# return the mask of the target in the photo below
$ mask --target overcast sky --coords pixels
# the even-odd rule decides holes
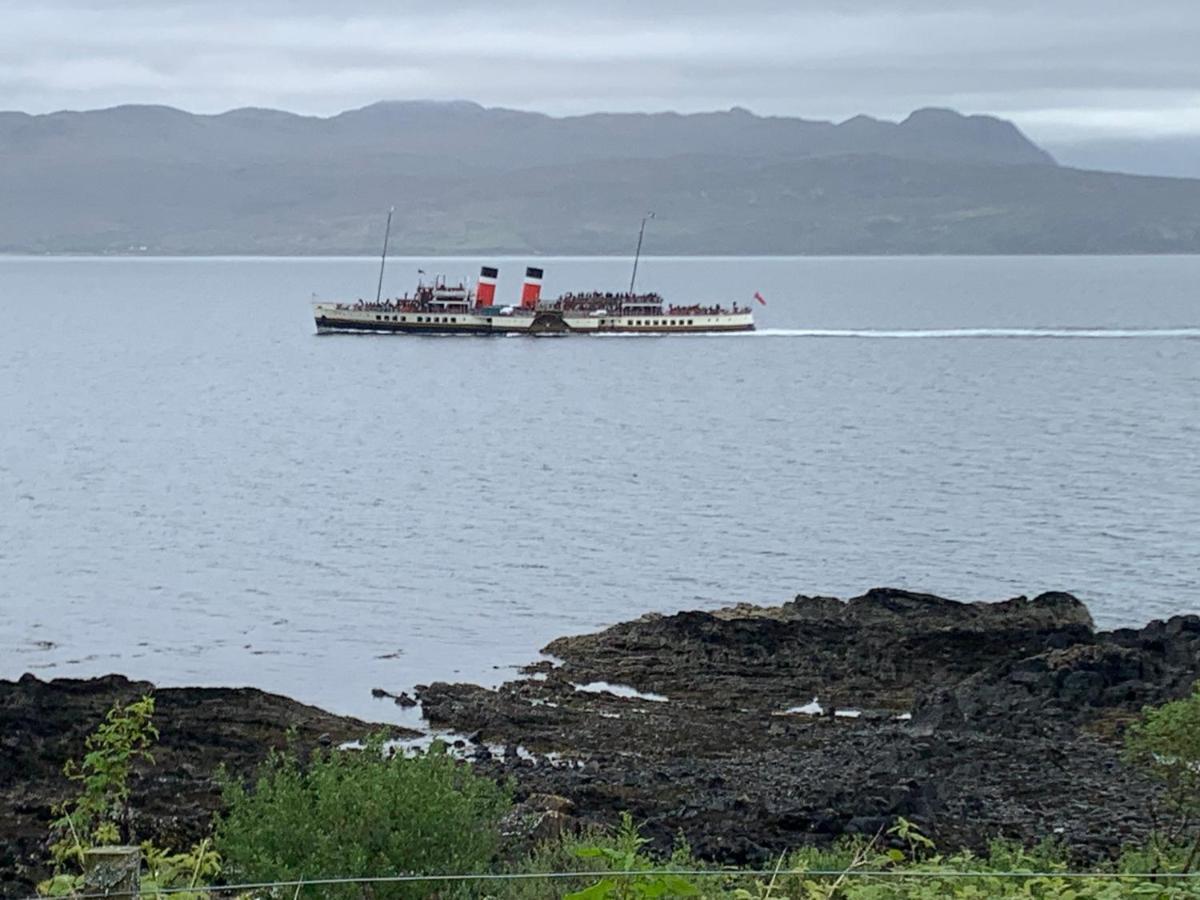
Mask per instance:
[[[895,119],[918,107],[935,105],[1010,117],[1038,140],[1200,133],[1200,0],[946,0],[830,0],[818,3],[747,0],[635,0],[451,2],[311,2],[132,0],[120,3],[78,0],[0,0],[0,108],[40,112],[139,103],[164,103],[203,113],[253,104],[324,115],[383,99],[459,99],[564,114],[602,110],[701,110],[745,106],[759,113],[842,120],[860,112]]]

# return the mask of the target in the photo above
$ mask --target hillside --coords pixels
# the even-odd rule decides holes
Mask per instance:
[[[858,116],[840,124],[754,115],[744,110],[699,114],[605,114],[560,118],[462,103],[383,103],[324,119],[250,108],[207,117],[164,107],[128,107],[37,116],[0,112],[0,252],[297,253],[376,253],[382,213],[391,203],[397,206],[393,245],[398,252],[628,253],[637,221],[648,208],[659,214],[646,249],[656,253],[1086,253],[1200,251],[1200,181],[1087,172],[1061,167],[1007,121],[940,110],[919,110],[898,124]]]

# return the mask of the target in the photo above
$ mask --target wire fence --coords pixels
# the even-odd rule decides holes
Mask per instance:
[[[1200,871],[1180,872],[1012,871],[967,870],[957,871],[895,869],[891,870],[849,869],[805,870],[773,869],[651,869],[645,870],[611,871],[596,870],[584,871],[518,873],[403,874],[385,876],[350,876],[307,878],[281,881],[163,888],[156,888],[146,894],[163,895],[198,893],[240,893],[289,889],[298,892],[305,887],[418,883],[539,881],[543,880],[637,878],[668,876],[687,878],[725,878],[729,879],[801,877],[817,879],[944,880],[967,879],[1032,879],[1049,878],[1079,881],[1095,880],[1118,881],[1147,880],[1200,883]],[[69,900],[95,900],[140,897],[126,890],[71,894]],[[20,900],[46,900],[42,897],[27,897]]]

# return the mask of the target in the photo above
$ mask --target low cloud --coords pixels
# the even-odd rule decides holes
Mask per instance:
[[[37,6],[0,3],[0,107],[38,112],[135,102],[164,103],[206,113],[252,104],[323,115],[383,99],[466,99],[564,114],[606,110],[700,110],[742,105],[761,113],[843,119],[860,112],[896,119],[917,107],[935,105],[1006,115],[1040,138],[1200,132],[1200,7],[1190,0],[1016,2],[969,0],[951,6],[930,0],[801,3],[629,2],[591,3],[523,0],[494,4],[328,3],[125,2],[108,3],[44,0]]]

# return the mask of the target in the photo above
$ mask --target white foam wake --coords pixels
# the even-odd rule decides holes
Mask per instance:
[[[1200,327],[1181,327],[1176,328],[979,328],[933,329],[784,329],[770,328],[749,332],[734,332],[724,336],[763,337],[867,338],[910,339],[991,338],[1046,339],[1119,339],[1142,338],[1200,338]]]

